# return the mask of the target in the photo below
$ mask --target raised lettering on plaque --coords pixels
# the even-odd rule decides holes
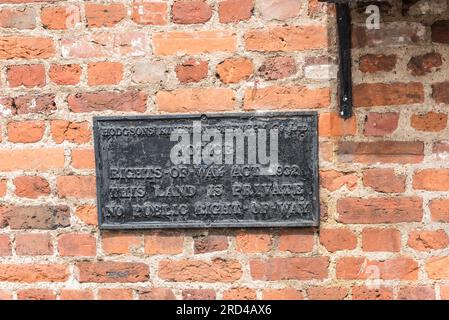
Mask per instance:
[[[318,226],[319,214],[317,142],[317,114],[313,112],[302,113],[257,113],[163,116],[111,117],[94,117],[94,128],[99,225],[104,229],[181,228],[202,227],[263,227]]]

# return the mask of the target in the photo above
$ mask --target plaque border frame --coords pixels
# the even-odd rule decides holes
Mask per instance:
[[[96,184],[96,200],[97,206],[98,226],[100,230],[130,230],[173,229],[224,228],[253,228],[306,227],[319,227],[320,223],[320,199],[319,176],[319,143],[318,112],[314,111],[291,111],[285,112],[271,111],[263,112],[232,112],[214,113],[178,114],[136,115],[93,116],[93,135],[95,162]],[[200,120],[205,118],[238,118],[243,120],[247,118],[270,117],[279,117],[282,116],[311,116],[313,120],[312,125],[317,129],[313,131],[314,136],[312,139],[312,160],[314,164],[312,168],[313,176],[317,178],[312,183],[315,190],[316,199],[312,199],[315,209],[312,213],[313,220],[279,221],[262,221],[210,222],[171,222],[167,223],[155,222],[142,222],[117,224],[111,223],[105,223],[102,219],[101,209],[104,201],[99,195],[101,195],[100,188],[102,184],[102,175],[98,174],[102,169],[102,163],[99,144],[100,137],[99,130],[99,122],[106,121],[149,120],[168,120],[185,119]]]

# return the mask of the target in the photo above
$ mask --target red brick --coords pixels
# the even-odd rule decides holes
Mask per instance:
[[[0,300],[12,300],[13,298],[12,293],[8,291],[4,290],[0,290]]]
[[[254,8],[254,0],[224,0],[219,2],[218,12],[219,14],[219,21],[222,23],[236,23],[240,21],[245,21],[250,19],[252,15]]]
[[[95,165],[94,153],[93,149],[72,149],[71,158],[72,159],[71,164],[74,168],[79,169],[94,169]]]
[[[233,52],[236,50],[237,44],[236,34],[231,31],[225,30],[209,30],[207,31],[193,31],[189,32],[185,31],[175,31],[160,33],[155,33],[152,35],[154,54],[157,55],[174,55],[180,53],[194,55],[203,53],[226,52]]]
[[[288,87],[272,86],[270,87],[247,89],[244,95],[244,110],[251,110],[282,109],[288,110],[293,109],[325,108],[329,106],[330,102],[330,92],[329,88],[319,88],[313,89],[302,86]]]
[[[362,286],[357,286],[352,288],[352,299],[355,300],[393,300],[393,292],[392,288],[384,287],[374,288],[370,288]]]
[[[92,225],[96,226],[98,224],[97,221],[97,210],[96,206],[92,205],[81,205],[77,207],[76,208],[75,213],[78,218],[83,222],[88,225]]]
[[[39,197],[49,195],[51,191],[48,181],[44,178],[36,176],[22,176],[14,178],[13,182],[15,186],[15,194],[20,197],[23,197],[35,199]]]
[[[0,234],[0,257],[5,256],[11,256],[12,254],[11,249],[11,245],[9,235],[4,234]]]
[[[41,121],[22,121],[18,122],[9,122],[7,126],[8,136],[8,141],[15,143],[32,143],[40,141],[43,137],[45,130],[45,122]]]
[[[338,220],[343,223],[366,224],[393,223],[408,222],[418,222],[422,221],[423,212],[422,205],[422,199],[418,197],[399,197],[395,198],[345,198],[337,201],[337,211],[339,215]]]
[[[92,235],[88,234],[74,233],[69,234],[63,234],[58,237],[58,251],[61,256],[96,256],[96,240]]]
[[[319,118],[319,136],[326,136],[330,137],[335,136],[351,136],[356,134],[357,128],[356,118],[352,117],[346,120],[342,118],[336,113],[332,112],[333,113],[320,113]]]
[[[11,282],[21,282],[25,283],[44,282],[63,282],[67,280],[69,276],[69,272],[66,265],[50,264],[0,264],[0,281]]]
[[[432,199],[429,204],[431,215],[433,221],[442,222],[449,222],[449,199]]]
[[[301,51],[313,49],[319,49],[326,48],[328,44],[327,30],[325,26],[317,25],[306,25],[302,26],[273,27],[259,30],[251,30],[246,33],[244,37],[246,50],[253,51],[266,51],[273,52],[277,51],[288,52]]]
[[[84,112],[104,111],[108,110],[121,111],[129,111],[144,112],[146,109],[146,103],[147,97],[145,93],[138,91],[113,92],[101,91],[100,92],[90,93],[80,93],[68,96],[68,103],[71,111],[79,113]]]
[[[133,2],[131,18],[135,23],[143,25],[163,25],[167,24],[167,4],[162,2],[157,2],[139,1],[139,0]]]
[[[442,300],[449,300],[449,285],[441,285],[440,288],[440,296]]]
[[[400,193],[405,192],[405,187],[406,177],[395,173],[394,169],[383,169],[375,168],[373,169],[368,169],[363,172],[363,182],[364,186],[369,187],[378,192],[391,193]]]
[[[308,296],[310,300],[342,300],[346,298],[348,294],[348,289],[343,287],[310,287],[308,290]]]
[[[109,289],[101,288],[98,290],[98,294],[99,300],[133,300],[133,290],[131,289],[119,289],[121,288],[113,289]]]
[[[362,247],[363,251],[373,252],[382,251],[395,252],[399,252],[401,247],[401,235],[399,230],[391,228],[386,229],[370,228],[364,228],[362,232]]]
[[[178,233],[168,232],[154,232],[151,234],[145,235],[144,240],[144,252],[151,255],[162,254],[171,254],[169,255],[179,254],[183,252],[184,242],[184,236]]]
[[[99,85],[106,85],[119,84],[123,77],[123,65],[118,62],[96,62],[94,63],[89,63],[88,68],[88,84],[92,86]]]
[[[236,245],[236,249],[238,252],[251,253],[261,253],[270,251],[272,246],[272,239],[271,235],[263,231],[252,231],[246,230],[238,233],[235,238]]]
[[[159,111],[172,113],[175,112],[196,112],[219,111],[229,111],[234,110],[236,103],[233,90],[225,88],[183,88],[170,91],[159,91],[156,95],[156,101]]]
[[[291,288],[288,288],[284,289],[264,289],[263,292],[262,299],[265,300],[303,300],[304,296],[302,292],[298,290]]]
[[[376,163],[418,163],[422,161],[424,156],[424,144],[419,141],[407,142],[409,141],[386,141],[364,142],[348,142],[340,142],[338,146],[338,152],[340,161],[345,162]]]
[[[355,85],[353,89],[354,106],[359,107],[391,106],[398,105],[402,105],[419,104],[424,103],[424,88],[422,84],[414,82],[406,83],[400,83],[366,83]]]
[[[11,206],[6,208],[3,213],[6,220],[11,229],[55,229],[61,227],[66,227],[70,225],[70,211],[68,207],[64,205],[59,205],[57,206]]]
[[[449,238],[444,230],[441,229],[433,231],[427,230],[414,230],[410,232],[407,244],[409,247],[419,251],[426,251],[437,250],[446,248],[449,244]]]
[[[218,258],[210,261],[193,259],[173,260],[162,260],[159,264],[159,278],[167,281],[184,282],[205,282],[209,283],[220,282],[233,282],[239,280],[242,275],[241,263],[236,260],[225,260]]]
[[[359,64],[359,68],[362,72],[367,73],[384,72],[388,72],[392,71],[396,67],[397,57],[396,55],[372,54],[367,54],[360,57]]]
[[[427,260],[425,269],[430,279],[439,280],[445,280],[449,279],[449,257],[445,256],[440,257],[436,256],[431,258]]]
[[[39,37],[28,37],[6,36],[2,36],[0,39],[0,59],[42,59],[49,58],[55,55],[55,51],[53,41],[51,38]]]
[[[292,229],[290,228],[286,230],[282,230],[279,236],[278,247],[279,251],[288,251],[294,253],[299,253],[312,252],[314,245],[314,234],[313,230],[303,229]]]
[[[105,254],[123,254],[138,253],[142,247],[142,237],[126,233],[120,233],[118,234],[114,233],[108,234],[110,233],[102,235],[102,247]]]
[[[448,104],[449,102],[449,82],[442,82],[440,83],[434,83],[432,86],[432,96],[434,100],[438,103]]]
[[[275,57],[271,57],[266,59],[263,63],[258,70],[259,72],[265,80],[275,80],[285,78],[295,74],[297,71],[296,62],[293,57],[285,56],[279,56]]]
[[[54,292],[52,290],[46,289],[26,289],[18,291],[17,296],[18,300],[56,300],[56,296]]]
[[[237,83],[241,81],[249,78],[253,73],[253,65],[251,59],[241,58],[229,58],[218,64],[216,70],[218,76],[223,83]]]
[[[223,299],[226,300],[256,300],[256,294],[255,290],[248,288],[235,288],[227,290],[223,294]]]
[[[74,290],[62,289],[60,295],[60,299],[63,300],[94,300],[93,292],[89,290]]]
[[[168,288],[151,288],[149,289],[145,289],[145,291],[143,291],[139,292],[139,299],[142,300],[176,300],[176,298],[172,290]]]
[[[397,129],[399,120],[399,114],[392,112],[381,113],[369,112],[365,120],[364,131],[365,136],[382,136],[386,135],[391,134]]]
[[[64,168],[64,150],[59,148],[40,148],[38,149],[24,149],[4,150],[0,151],[0,171],[32,170],[45,171],[51,169]]]
[[[51,132],[53,140],[58,144],[66,141],[81,144],[89,142],[91,139],[91,132],[88,121],[82,122],[74,122],[63,120],[51,120]]]
[[[352,250],[356,248],[357,244],[357,238],[354,232],[347,228],[325,228],[320,230],[320,243],[330,252],[334,252],[342,250]]]
[[[96,194],[96,186],[95,177],[91,176],[59,176],[56,181],[58,193],[59,198],[67,198],[71,197],[78,198],[95,198]]]
[[[212,10],[210,6],[203,0],[176,0],[172,7],[172,22],[180,24],[193,24],[204,23],[210,20],[212,14]]]
[[[216,294],[214,290],[212,289],[186,289],[182,291],[182,299],[185,300],[215,300],[216,298]]]
[[[48,255],[53,255],[53,247],[51,241],[51,237],[49,233],[23,233],[21,234],[17,234],[15,240],[15,249],[17,255],[27,255],[31,256]]]
[[[449,36],[447,33],[447,31],[449,27],[449,20],[441,20],[434,22],[431,27],[431,37],[433,42],[438,43],[449,44]]]
[[[368,260],[367,258],[359,257],[342,257],[337,260],[336,269],[336,273],[337,279],[356,280],[378,279],[389,280],[418,280],[418,266],[417,262],[410,258],[404,257],[397,257],[385,259],[380,261],[374,260]]]
[[[149,280],[149,266],[143,263],[131,262],[81,262],[76,265],[79,272],[79,282],[114,283],[141,282]]]
[[[341,172],[333,170],[321,170],[320,173],[320,186],[330,191],[335,191],[345,186],[349,190],[353,190],[357,187],[357,183],[358,177],[352,172]]]
[[[6,195],[7,191],[7,180],[3,179],[0,179],[0,197],[4,197]]]
[[[429,132],[438,132],[443,130],[447,127],[448,115],[443,113],[431,112],[423,114],[416,114],[412,115],[411,120],[411,125],[415,130]]]
[[[96,3],[86,3],[85,6],[86,18],[88,27],[111,27],[115,25],[124,19],[127,15],[125,6],[121,3],[104,4]]]
[[[419,170],[414,172],[413,179],[413,187],[414,189],[434,191],[449,191],[449,169],[425,169]]]
[[[259,10],[261,17],[265,20],[287,20],[298,16],[303,6],[301,2],[294,0],[260,0],[258,4]]]
[[[0,103],[4,104],[4,107],[10,110],[12,115],[31,114],[41,114],[48,115],[52,113],[56,110],[55,96],[52,94],[45,94],[41,95],[24,95],[14,98],[5,98],[7,99],[0,98]]]
[[[9,66],[7,69],[7,80],[10,87],[18,87],[23,86],[28,88],[37,87],[41,87],[45,86],[46,82],[45,70],[44,65],[40,64],[35,64],[31,65],[21,65]]]
[[[33,8],[24,7],[26,8],[4,8],[0,10],[0,27],[4,28],[27,29],[34,29],[36,26],[36,10]]]
[[[250,269],[251,277],[255,280],[273,281],[284,280],[302,280],[323,279],[328,276],[328,269],[329,261],[327,257],[295,257],[293,258],[270,258],[266,259],[250,260]]]
[[[72,5],[70,6],[50,7],[46,7],[42,8],[41,20],[44,28],[52,30],[59,30],[72,29],[78,25],[81,20],[79,7]]]
[[[406,286],[408,287],[403,287],[399,289],[398,295],[398,299],[401,300],[434,300],[435,298],[435,290],[433,287],[419,286]]]
[[[71,64],[63,65],[51,64],[49,71],[49,76],[52,82],[59,85],[74,85],[79,83],[80,81],[82,71],[80,65],[75,64]]]
[[[176,66],[175,72],[178,79],[181,83],[198,82],[203,79],[207,77],[208,71],[208,62],[204,61],[192,59],[188,59],[181,64]]]
[[[200,236],[194,237],[194,253],[197,254],[227,250],[229,245],[227,235],[207,235],[205,236]]]
[[[440,67],[442,64],[442,56],[438,53],[433,52],[422,55],[415,56],[411,58],[407,65],[407,67],[410,73],[415,76],[423,76],[430,73],[434,72],[436,68]]]

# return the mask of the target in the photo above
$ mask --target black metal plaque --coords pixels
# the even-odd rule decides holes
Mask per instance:
[[[319,222],[318,157],[317,113],[313,112],[255,113],[159,116],[94,117],[94,130],[99,226],[104,229],[188,228],[207,227],[276,227],[317,226]]]

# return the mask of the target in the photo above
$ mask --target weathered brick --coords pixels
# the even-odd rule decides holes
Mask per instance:
[[[360,57],[359,64],[359,69],[364,73],[387,72],[393,71],[396,66],[397,60],[397,56],[393,54],[392,55],[378,54],[367,54]]]
[[[431,215],[433,221],[442,222],[449,222],[449,199],[432,199],[429,204]]]
[[[74,64],[63,65],[51,64],[49,71],[49,76],[52,82],[59,85],[74,85],[79,83],[80,81],[82,69],[81,69],[80,65]]]
[[[142,238],[139,236],[126,233],[118,233],[120,234],[113,233],[109,233],[102,236],[102,247],[105,254],[128,254],[137,253],[141,250],[142,246]]]
[[[425,269],[429,278],[431,279],[438,280],[445,280],[449,279],[449,257],[445,256],[437,256],[429,258],[426,262]]]
[[[210,252],[221,251],[227,250],[229,245],[227,236],[223,235],[215,235],[211,235],[201,236],[194,237],[194,254],[198,254]]]
[[[2,103],[5,107],[11,110],[11,114],[15,115],[28,114],[41,114],[48,115],[52,113],[56,110],[55,96],[52,94],[45,94],[41,95],[23,95],[10,100],[6,105]]]
[[[72,149],[71,158],[72,159],[71,164],[74,168],[79,169],[93,169],[95,166],[94,152],[93,149]]]
[[[361,286],[356,286],[352,288],[352,299],[355,300],[392,300],[393,298],[393,289],[388,287],[382,287],[376,288]]]
[[[236,243],[236,249],[238,252],[251,253],[260,253],[267,252],[271,250],[272,244],[273,239],[272,239],[271,235],[263,231],[242,231],[237,234],[235,239]]]
[[[104,111],[108,110],[121,111],[129,111],[144,112],[146,109],[146,103],[147,97],[145,93],[138,91],[127,91],[123,92],[109,91],[99,91],[101,92],[89,93],[81,93],[69,95],[67,100],[71,111],[79,113],[84,112]]]
[[[265,20],[285,20],[296,17],[298,16],[302,7],[302,2],[294,0],[261,0],[258,4],[261,17]]]
[[[159,278],[167,281],[184,282],[205,282],[209,283],[218,282],[233,282],[239,280],[242,275],[242,265],[236,260],[226,260],[218,258],[210,261],[193,259],[173,260],[162,260],[159,264]]]
[[[367,258],[359,257],[342,257],[337,260],[336,269],[336,273],[337,279],[356,280],[363,280],[377,278],[385,280],[418,280],[418,263],[411,258],[399,256],[400,257],[389,258],[381,261],[375,260],[368,260]]]
[[[156,101],[159,111],[172,113],[175,112],[196,112],[219,111],[233,111],[236,105],[234,91],[230,89],[224,88],[184,88],[182,89],[178,89],[171,91],[159,91],[156,95]]]
[[[398,105],[402,105],[419,104],[424,102],[424,87],[422,83],[411,82],[409,83],[401,83],[398,82],[394,83],[366,83],[355,85],[353,89],[354,106],[359,107],[391,106]]]
[[[407,244],[409,247],[419,251],[426,251],[437,250],[446,248],[449,244],[449,238],[447,234],[444,230],[441,229],[433,231],[427,230],[414,230],[410,232]]]
[[[282,230],[279,236],[278,246],[278,250],[283,251],[288,251],[294,253],[301,253],[310,252],[313,250],[314,242],[314,234],[313,230],[303,229],[290,229],[290,228],[286,230]]]
[[[51,38],[39,37],[28,37],[6,36],[2,36],[0,39],[0,59],[4,60],[7,59],[29,59],[48,58],[54,56],[55,52],[53,41]]]
[[[250,271],[251,275],[254,280],[274,281],[283,280],[302,280],[323,279],[327,277],[329,261],[327,257],[295,257],[293,258],[274,258],[250,260]]]
[[[441,191],[449,191],[449,169],[425,169],[419,170],[414,172],[413,179],[413,188],[418,190]]]
[[[5,234],[0,234],[0,257],[5,256],[10,256],[12,255],[11,248],[11,244],[9,235]]]
[[[440,20],[435,22],[434,22],[431,27],[431,38],[433,42],[438,43],[449,44],[449,36],[447,32],[449,28],[449,20]]]
[[[291,288],[288,288],[284,289],[264,289],[262,295],[262,299],[265,300],[303,300],[304,296],[302,292],[298,290]]]
[[[0,170],[3,171],[28,170],[32,170],[45,171],[51,169],[64,168],[64,150],[57,148],[41,148],[39,149],[24,149],[4,150],[0,150]]]
[[[236,23],[240,21],[245,21],[250,19],[253,13],[254,7],[254,0],[223,0],[219,2],[218,12],[219,14],[219,21],[222,23]]]
[[[166,55],[185,54],[194,55],[203,53],[226,52],[235,52],[237,45],[236,34],[230,31],[222,30],[218,31],[212,30],[210,31],[196,31],[192,32],[182,31],[175,31],[160,33],[155,33],[152,35],[154,54],[159,55]]]
[[[123,20],[127,15],[125,6],[121,3],[99,4],[101,3],[85,3],[85,11],[87,23],[88,27],[111,27]]]
[[[21,234],[17,234],[15,240],[15,246],[16,254],[21,255],[35,256],[44,255],[53,255],[53,246],[51,242],[51,237],[49,233],[23,233]]]
[[[114,283],[141,282],[149,280],[149,266],[143,263],[131,262],[105,262],[101,261],[99,262],[80,262],[76,264],[76,266],[79,272],[79,282]]]
[[[42,8],[41,19],[44,28],[52,30],[60,30],[71,29],[80,24],[81,19],[79,7],[74,5],[69,6],[49,7]]]
[[[330,252],[334,252],[342,250],[352,250],[356,248],[357,244],[357,238],[354,232],[347,228],[322,228],[319,235],[320,243]]]
[[[352,172],[342,172],[334,170],[321,170],[320,173],[320,186],[330,191],[335,191],[345,186],[349,190],[353,190],[357,187],[357,183],[358,177]]]
[[[418,197],[399,197],[395,198],[345,198],[337,201],[337,211],[339,215],[338,220],[344,223],[369,224],[389,223],[410,222],[421,222],[423,213],[422,199]]]
[[[139,292],[139,300],[175,300],[176,298],[173,292],[170,288],[149,288]]]
[[[229,58],[218,64],[216,70],[218,76],[220,80],[224,83],[237,83],[241,81],[249,78],[253,73],[253,65],[251,60],[246,58]]]
[[[147,83],[150,84],[162,84],[167,78],[167,66],[165,62],[161,61],[139,61],[132,67],[132,76],[131,78],[133,82],[143,84]]]
[[[172,22],[180,24],[195,24],[204,23],[210,20],[212,16],[212,10],[210,6],[206,1],[202,0],[176,0],[172,7]]]
[[[12,300],[13,298],[12,292],[5,290],[0,290],[0,300]]]
[[[308,296],[310,300],[342,300],[346,298],[348,294],[349,293],[347,288],[343,287],[310,287],[308,290]]]
[[[204,61],[192,59],[188,59],[181,64],[177,65],[175,70],[177,78],[181,83],[198,82],[203,79],[207,77],[208,71],[208,62]]]
[[[449,82],[439,82],[441,83],[436,83],[432,85],[432,96],[437,103],[449,104]]]
[[[42,121],[22,121],[18,122],[9,122],[7,126],[8,136],[8,141],[16,143],[32,143],[40,141],[43,137],[45,129],[45,123]]]
[[[297,72],[296,62],[293,57],[285,56],[278,56],[276,57],[267,58],[259,68],[258,70],[259,72],[265,80],[275,80],[284,78],[293,75]]]
[[[63,300],[94,300],[94,296],[92,291],[88,290],[75,290],[65,289],[60,291],[60,299]]]
[[[216,294],[214,290],[212,289],[186,289],[182,291],[182,299],[185,300],[215,300],[216,298]]]
[[[272,27],[268,29],[251,30],[246,33],[244,37],[246,50],[253,51],[267,51],[271,52],[275,51],[290,52],[326,48],[328,43],[327,32],[326,27],[318,25],[306,25],[303,26]]]
[[[132,7],[132,13],[131,17],[134,22],[138,24],[145,25],[163,25],[167,24],[167,4],[162,2],[137,1],[134,1]]]
[[[376,163],[418,163],[422,161],[424,156],[424,143],[417,141],[408,142],[406,141],[377,141],[373,142],[340,142],[338,146],[338,152],[340,161],[345,162]]]
[[[58,237],[58,251],[61,256],[81,256],[85,257],[90,256],[96,256],[96,243],[95,239],[92,235],[88,234],[76,233],[66,233],[68,234],[63,234]]]
[[[55,143],[59,144],[65,141],[81,144],[89,142],[91,139],[91,131],[88,122],[74,122],[63,120],[51,120],[51,134],[53,139]]]
[[[381,229],[377,228],[364,228],[362,232],[362,247],[363,251],[372,252],[384,251],[393,252],[399,252],[401,247],[401,235],[398,229],[390,228]]]
[[[380,113],[370,112],[367,116],[365,120],[364,131],[365,136],[382,136],[386,135],[391,134],[397,129],[399,120],[399,113],[391,112]]]
[[[64,205],[57,206],[11,206],[6,208],[4,215],[11,229],[55,229],[61,227],[66,227],[70,225],[70,212],[68,207]]]
[[[21,282],[25,283],[44,282],[63,282],[67,280],[69,275],[68,267],[66,265],[52,264],[0,264],[0,281],[11,282]]]
[[[183,235],[177,233],[169,232],[154,232],[150,234],[144,236],[144,252],[151,255],[162,254],[169,254],[171,255],[183,253],[184,239]]]
[[[36,26],[36,18],[37,16],[35,8],[27,7],[20,8],[4,8],[0,10],[0,27],[4,28],[27,29],[34,29]]]
[[[119,288],[115,289],[111,288],[111,289],[104,288],[100,288],[98,291],[98,296],[99,300],[132,300],[133,298],[133,290],[131,289],[121,289]]]
[[[35,199],[39,197],[49,195],[51,190],[49,183],[45,178],[37,176],[22,176],[14,178],[13,182],[15,186],[15,194],[20,197],[23,197]]]
[[[81,205],[76,208],[75,213],[78,218],[83,222],[88,225],[97,225],[97,210],[96,206],[92,205]]]
[[[30,88],[33,87],[40,87],[45,86],[46,82],[45,71],[44,65],[40,64],[35,64],[31,65],[21,65],[9,66],[7,69],[7,80],[10,87],[18,87],[22,86]]]
[[[248,288],[233,288],[228,290],[223,293],[223,299],[226,300],[256,300],[256,294],[255,290]]]
[[[401,287],[399,290],[398,295],[398,299],[401,300],[434,300],[435,298],[435,290],[433,287],[425,286],[408,286],[406,287]]]
[[[438,67],[442,66],[442,58],[440,54],[435,52],[433,52],[422,55],[415,56],[411,58],[407,65],[407,67],[410,73],[415,76],[423,76],[432,72]]]
[[[448,119],[448,115],[444,113],[433,112],[429,112],[424,114],[416,114],[412,115],[411,120],[411,125],[415,130],[429,132],[438,132],[444,130],[447,126]]]
[[[58,193],[59,198],[67,198],[71,197],[78,198],[95,198],[96,194],[96,189],[95,191],[96,184],[94,176],[59,176],[56,181]]]
[[[286,87],[274,86],[270,87],[247,89],[244,96],[244,110],[286,109],[284,110],[294,109],[324,108],[329,106],[330,102],[330,92],[329,88],[321,88],[313,89],[303,86]]]
[[[56,300],[56,295],[53,290],[45,289],[24,289],[18,291],[17,296],[18,300]]]
[[[449,141],[447,140],[443,140],[439,141],[435,141],[433,144],[432,152],[436,159],[439,160],[446,160],[449,156]]]
[[[123,77],[123,65],[119,62],[95,62],[88,64],[88,84],[92,86],[99,85],[106,85],[119,84]]]
[[[405,192],[405,188],[406,178],[404,175],[400,175],[395,173],[394,169],[384,169],[375,168],[363,171],[363,182],[364,186],[369,187],[378,192],[389,193],[400,193]]]

